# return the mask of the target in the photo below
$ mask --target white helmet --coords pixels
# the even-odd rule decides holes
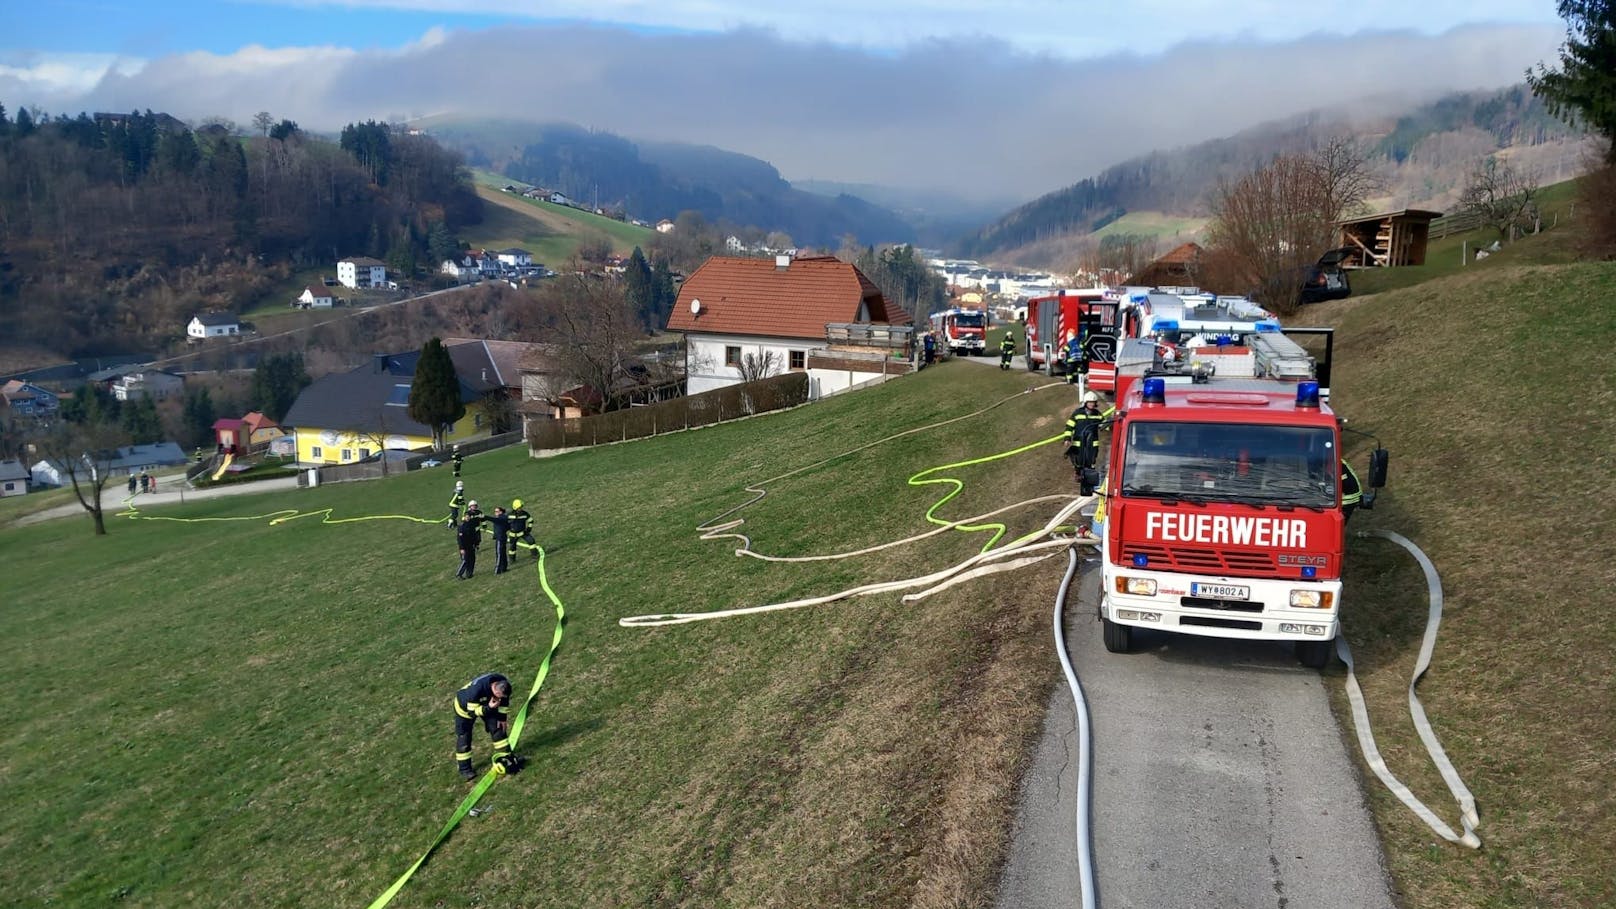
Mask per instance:
[[[463,490],[463,481],[459,481],[457,480],[455,484],[455,489],[458,491]]]
[[[1088,391],[1083,396],[1082,401],[1084,404],[1101,402],[1100,396],[1095,391]]]

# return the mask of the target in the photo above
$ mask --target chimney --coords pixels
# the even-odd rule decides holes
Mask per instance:
[[[775,261],[776,269],[780,271],[787,270],[791,262],[791,256],[783,254],[775,255]]]

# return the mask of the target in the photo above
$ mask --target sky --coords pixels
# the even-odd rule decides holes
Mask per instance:
[[[1565,32],[1550,0],[1135,0],[1099,4],[1088,0],[794,0],[256,0],[0,0],[0,102],[10,109],[29,104],[54,113],[152,108],[192,120],[221,115],[244,123],[262,109],[311,129],[335,131],[347,122],[453,113],[570,122],[635,138],[708,144],[765,158],[792,180],[811,178],[937,190],[979,200],[1020,200],[1065,186],[1134,155],[1226,135],[1261,122],[1328,106],[1389,111],[1452,91],[1510,86],[1538,61],[1553,62]]]

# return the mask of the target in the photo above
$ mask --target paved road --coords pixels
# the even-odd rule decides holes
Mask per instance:
[[[160,478],[157,492],[137,494],[133,505],[142,509],[163,505],[176,504],[215,497],[292,490],[297,489],[297,478],[288,470],[288,477],[246,483],[230,484],[202,489],[192,489],[187,486],[182,475],[176,475]],[[82,516],[88,514],[76,499],[69,504],[58,506],[19,518],[16,524],[26,525],[61,517]],[[125,484],[110,482],[104,491],[102,501],[104,512],[109,518],[123,509],[123,504],[128,495]]]
[[[1099,571],[1094,560],[1087,560],[1065,619],[1070,653],[1090,705],[1094,740],[1093,833],[1098,900],[1105,909],[1288,907],[1319,909],[1394,909],[1390,882],[1357,774],[1317,673],[1299,666],[1284,646],[1134,632],[1140,651],[1122,656],[1104,651],[1094,610]],[[997,906],[1007,909],[1078,906],[1080,889],[1073,837],[1076,798],[1075,721],[1071,696],[1063,683],[1052,697],[1034,764],[1025,778],[1009,860],[1000,884]]]

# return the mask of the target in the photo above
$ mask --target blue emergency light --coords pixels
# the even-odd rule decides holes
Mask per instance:
[[[1277,320],[1266,319],[1255,322],[1255,330],[1260,333],[1281,331],[1281,327]]]
[[[1163,332],[1175,332],[1179,330],[1179,322],[1176,320],[1168,320],[1164,319],[1155,321],[1152,327],[1154,331]]]
[[[1320,387],[1317,381],[1308,380],[1299,382],[1297,386],[1296,401],[1296,406],[1300,408],[1318,408],[1320,404]]]
[[[1132,557],[1132,565],[1137,568],[1143,568],[1148,566],[1148,556],[1143,553],[1135,553]]]
[[[1165,382],[1163,378],[1157,377],[1143,379],[1142,388],[1142,402],[1149,404],[1165,404]]]
[[[1225,334],[1219,334],[1214,340],[1214,344],[1219,347],[1235,345],[1235,340],[1232,336]]]
[[[1312,566],[1304,566],[1301,570],[1302,577],[1306,579],[1311,579],[1316,577],[1317,573],[1316,567]]]

